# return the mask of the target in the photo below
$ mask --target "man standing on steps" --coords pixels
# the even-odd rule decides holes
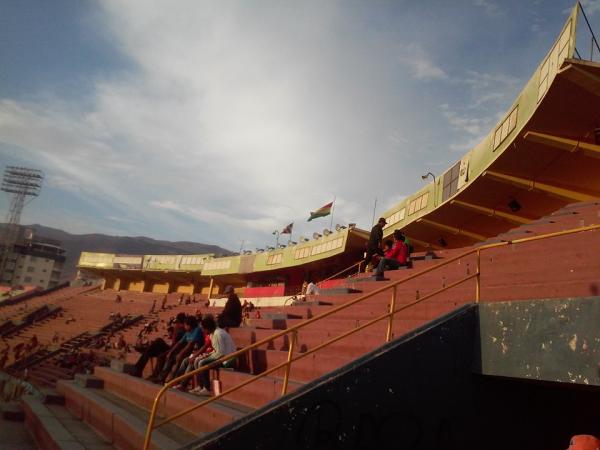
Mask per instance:
[[[367,246],[366,255],[364,261],[364,267],[365,273],[368,265],[371,261],[372,257],[376,254],[383,256],[383,252],[381,248],[381,245],[383,237],[383,228],[387,223],[385,218],[381,217],[376,224],[372,228]]]

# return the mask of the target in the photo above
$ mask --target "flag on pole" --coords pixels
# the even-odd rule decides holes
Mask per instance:
[[[308,220],[306,221],[310,221],[317,218],[328,216],[332,212],[333,202],[331,202],[313,212],[310,212],[310,216]]]
[[[284,227],[283,230],[279,233],[282,234],[292,234],[293,227],[293,223],[291,223]]]

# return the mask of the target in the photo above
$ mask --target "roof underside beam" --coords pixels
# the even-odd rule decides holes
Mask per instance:
[[[528,224],[532,222],[532,220],[517,215],[495,210],[496,209],[489,208],[458,200],[452,200],[451,203],[452,205],[456,205],[464,208],[490,217],[494,217],[506,220],[518,224]]]
[[[595,95],[600,96],[600,78],[586,70],[572,64],[569,64],[558,72],[563,75],[569,80],[582,88]]]
[[[538,132],[528,131],[524,136],[525,140],[542,144],[550,147],[559,149],[564,151],[573,152],[580,150],[587,156],[590,156],[600,158],[600,145],[589,143]]]
[[[409,237],[410,242],[414,242],[414,243],[426,248],[432,248],[437,250],[441,250],[445,247],[443,247],[439,245],[424,241],[416,239],[412,237]]]
[[[488,170],[482,173],[483,177],[488,177],[501,182],[528,189],[528,190],[539,191],[559,197],[572,201],[591,201],[597,199],[597,197],[577,191],[559,187],[547,183],[543,183],[528,179],[505,174]]]
[[[422,223],[441,230],[449,232],[455,235],[462,235],[478,241],[485,241],[488,237],[476,233],[447,225],[424,218],[417,219],[417,223]]]

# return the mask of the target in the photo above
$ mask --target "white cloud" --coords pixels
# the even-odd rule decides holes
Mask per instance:
[[[409,68],[413,77],[420,80],[438,80],[447,78],[447,74],[441,68],[436,65],[419,45],[415,43],[411,43],[400,48],[399,60]]]
[[[452,135],[451,150],[488,132],[520,82],[509,76],[464,70],[464,61],[447,58],[444,24],[438,23],[426,29],[405,31],[414,19],[400,15],[391,30],[370,22],[381,10],[358,11],[344,2],[220,2],[218,8],[208,2],[112,1],[101,2],[103,27],[133,67],[129,71],[94,80],[88,98],[57,98],[45,91],[27,97],[27,102],[0,97],[0,144],[18,149],[23,160],[34,162],[47,172],[49,187],[73,194],[96,210],[99,203],[114,208],[101,218],[107,230],[139,228],[139,235],[154,230],[155,237],[213,242],[236,249],[242,239],[258,244],[270,238],[273,230],[295,221],[294,233],[307,235],[330,224],[328,218],[306,224],[308,213],[337,197],[334,222],[353,221],[366,228],[370,226],[374,197],[378,198],[377,214],[400,199],[422,186],[419,175],[425,168],[440,167],[455,156],[438,147]],[[479,1],[485,11],[494,11],[491,1]],[[440,122],[436,106],[447,102]],[[449,17],[447,28],[454,30],[454,21]],[[426,91],[414,87],[428,82]]]
[[[491,0],[474,0],[474,5],[483,8],[487,16],[494,17],[503,16],[504,12],[497,3]]]

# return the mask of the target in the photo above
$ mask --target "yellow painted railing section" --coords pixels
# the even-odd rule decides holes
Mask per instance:
[[[385,342],[389,342],[392,338],[394,316],[398,313],[416,305],[440,293],[458,286],[471,279],[476,279],[475,294],[475,302],[479,304],[481,293],[481,253],[490,249],[573,234],[600,229],[600,225],[592,225],[579,228],[485,245],[468,250],[458,255],[433,266],[422,270],[404,279],[389,283],[384,286],[294,326],[276,333],[271,336],[228,355],[205,366],[185,374],[172,380],[164,385],[157,394],[153,403],[147,427],[144,446],[144,450],[149,448],[153,430],[191,412],[196,409],[211,403],[280,369],[284,369],[284,377],[282,389],[282,396],[287,393],[290,369],[293,363],[328,346],[383,320],[388,320],[385,337]],[[279,364],[241,383],[178,413],[168,417],[156,424],[156,417],[160,400],[171,387],[186,379],[199,373],[219,366],[224,362],[232,358],[238,357],[286,335],[290,335],[288,339],[289,344],[287,361]],[[296,347],[298,331],[321,320],[386,291],[391,291],[391,300],[388,312],[368,321],[357,327],[349,330],[305,352],[294,355]],[[476,268],[475,272],[400,307],[396,307],[397,293],[398,286],[473,254],[476,254]]]

